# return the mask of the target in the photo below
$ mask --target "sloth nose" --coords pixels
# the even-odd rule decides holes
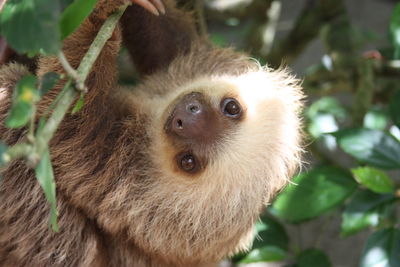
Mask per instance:
[[[197,142],[208,142],[213,140],[216,134],[215,119],[215,115],[209,104],[204,101],[197,93],[193,93],[186,96],[176,105],[170,125],[169,130],[179,137]]]

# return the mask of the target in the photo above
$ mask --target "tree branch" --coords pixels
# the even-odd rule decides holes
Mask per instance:
[[[61,64],[68,75],[70,77],[76,81],[76,85],[75,86],[77,89],[85,92],[86,90],[84,83],[80,78],[76,70],[70,65],[63,52],[61,50],[58,54],[58,58]]]
[[[80,64],[77,70],[79,77],[83,78],[85,81],[90,71],[92,66],[100,53],[107,40],[111,37],[114,30],[119,20],[123,14],[128,5],[123,5],[119,11],[111,15],[105,22],[94,40],[91,45],[88,51],[85,55]]]
[[[355,97],[355,103],[353,106],[353,119],[355,124],[363,126],[363,119],[371,105],[373,97],[375,85],[374,80],[375,82],[375,78],[374,71],[372,61],[367,59],[363,59],[358,65],[357,71],[358,76],[357,87]]]
[[[7,164],[11,162],[12,160],[20,158],[25,157],[31,154],[33,150],[33,146],[31,144],[23,143],[18,143],[20,144],[16,144],[8,148],[6,152],[2,155],[4,164]]]

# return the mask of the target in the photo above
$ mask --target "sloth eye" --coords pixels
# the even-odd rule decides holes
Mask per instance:
[[[233,118],[238,118],[240,117],[242,113],[242,109],[240,105],[236,99],[230,98],[226,98],[228,99],[224,99],[221,104],[223,113],[227,116]]]
[[[186,172],[193,173],[197,171],[198,169],[198,164],[197,164],[195,156],[189,153],[183,153],[177,156],[177,163],[180,168],[184,171]]]

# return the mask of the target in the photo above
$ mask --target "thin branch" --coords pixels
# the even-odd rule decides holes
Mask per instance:
[[[28,133],[27,137],[29,142],[32,143],[33,143],[35,139],[35,134],[34,136],[35,130],[35,125],[36,111],[37,109],[35,105],[34,104],[32,114],[30,119]]]
[[[20,158],[25,157],[32,153],[33,149],[33,147],[31,144],[23,143],[19,143],[8,148],[6,152],[2,155],[4,163],[6,164],[12,161],[12,160]]]
[[[355,103],[353,106],[353,118],[354,122],[358,125],[363,125],[363,119],[365,115],[370,107],[372,102],[374,92],[375,84],[374,85],[375,78],[372,61],[367,59],[361,61],[358,65],[357,72],[358,70],[358,75],[357,88],[355,96]]]
[[[51,103],[42,116],[41,119],[47,119],[48,116],[52,110],[54,110],[55,107],[59,101],[65,94],[65,92],[69,90],[71,88],[69,88],[71,84],[71,80],[67,80],[66,85],[64,85],[63,89],[61,91]],[[68,83],[68,86],[65,86],[67,85]]]
[[[73,102],[78,92],[72,88],[71,84],[71,80],[68,80],[65,86],[66,90],[64,96],[60,98],[52,114],[46,123],[41,131],[38,131],[35,146],[35,150],[37,154],[41,155],[47,149],[49,141],[50,141],[62,120],[69,109],[70,106]]]
[[[80,64],[77,70],[79,76],[85,81],[94,63],[101,51],[107,40],[111,37],[114,30],[119,20],[123,14],[128,5],[123,5],[117,12],[113,14],[106,20],[90,47],[88,51],[85,55]]]
[[[58,58],[60,62],[64,69],[70,77],[76,80],[79,78],[77,73],[75,69],[70,65],[63,52],[61,50],[58,54]]]
[[[275,37],[279,19],[281,12],[281,2],[276,0],[272,2],[270,7],[267,13],[268,21],[263,33],[263,42],[260,53],[263,54],[267,54],[271,51]]]
[[[76,83],[76,87],[78,90],[86,92],[86,89],[84,83],[81,78],[78,74],[76,70],[70,65],[63,52],[60,49],[60,52],[58,54],[58,58],[65,71],[66,71],[69,77],[73,78]]]

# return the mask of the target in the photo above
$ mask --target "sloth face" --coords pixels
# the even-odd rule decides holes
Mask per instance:
[[[250,176],[254,179],[264,179],[269,176],[281,176],[279,182],[270,187],[278,188],[287,181],[288,177],[282,178],[287,169],[286,163],[296,164],[287,159],[298,155],[299,143],[299,127],[298,110],[301,105],[301,94],[297,82],[284,72],[272,72],[262,69],[237,76],[221,76],[200,78],[178,88],[169,95],[160,97],[152,106],[157,106],[158,113],[153,116],[154,120],[152,125],[156,125],[153,132],[153,151],[155,155],[161,155],[162,162],[155,162],[160,168],[176,180],[197,178],[198,182],[219,179],[237,180],[245,176]],[[276,168],[281,165],[278,175]]]
[[[224,97],[219,101],[212,102],[202,92],[191,92],[179,98],[172,111],[165,122],[164,129],[171,142],[177,147],[183,149],[175,157],[177,167],[186,173],[195,174],[201,171],[206,167],[207,161],[200,151],[206,146],[211,146],[219,141],[224,135],[227,129],[236,127],[245,116],[245,111],[242,107],[238,99],[231,97]]]

